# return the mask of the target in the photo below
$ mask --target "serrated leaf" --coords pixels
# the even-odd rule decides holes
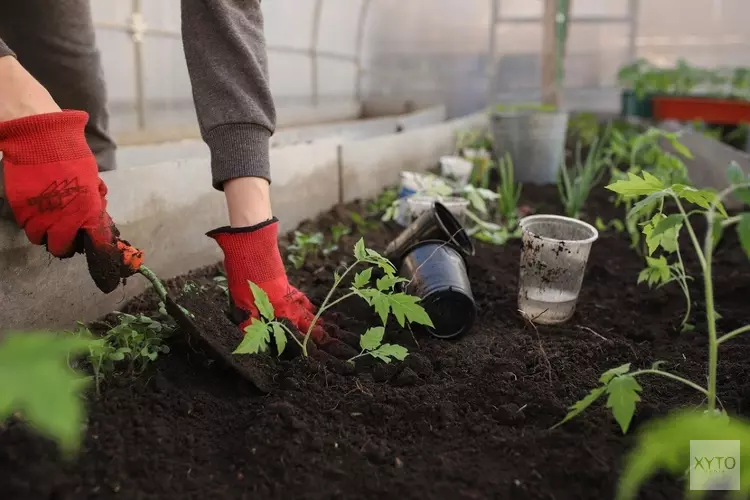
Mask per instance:
[[[353,281],[353,286],[356,288],[362,288],[366,286],[370,282],[372,274],[372,268],[368,268],[356,274]]]
[[[279,356],[283,353],[287,344],[287,337],[285,332],[281,325],[277,321],[270,324],[273,334],[277,350]]]
[[[599,380],[602,384],[607,385],[612,378],[627,373],[630,369],[631,363],[627,363],[611,369],[606,371],[600,376]]]
[[[245,334],[243,340],[233,352],[233,354],[256,354],[266,351],[270,340],[268,324],[261,319],[253,318],[252,322],[244,330]]]
[[[367,258],[367,254],[365,244],[363,238],[360,238],[355,245],[354,250],[354,255],[357,260],[364,260]]]
[[[606,387],[596,387],[589,392],[586,396],[569,407],[569,410],[566,416],[559,422],[552,427],[552,429],[556,428],[574,418],[580,414],[592,404],[606,391]]]
[[[250,281],[248,281],[254,300],[255,305],[262,317],[269,321],[274,319],[275,312],[266,292],[254,283]]]
[[[648,268],[644,268],[644,269],[640,271],[637,281],[637,285],[645,281],[649,278],[650,272],[651,270]]]
[[[388,292],[392,290],[396,283],[405,282],[409,281],[404,278],[393,275],[388,275],[381,278],[376,281],[376,288],[380,291],[384,292]]]
[[[369,328],[360,338],[360,347],[366,351],[370,351],[376,349],[381,345],[383,337],[384,337],[385,329],[384,327],[379,326]]]
[[[634,197],[650,195],[664,189],[665,187],[662,181],[650,173],[643,171],[640,177],[633,173],[627,172],[628,180],[619,180],[606,186],[607,189],[626,197]]]
[[[375,350],[369,352],[370,355],[387,363],[390,363],[392,359],[403,361],[408,356],[408,352],[405,347],[395,344],[383,344]]]
[[[651,237],[655,237],[663,234],[671,229],[681,225],[684,220],[684,216],[681,214],[672,214],[661,219],[654,227],[651,233]]]
[[[623,434],[627,433],[630,424],[635,411],[636,403],[642,400],[638,393],[643,390],[635,378],[629,375],[618,375],[611,379],[607,385],[607,392],[609,396],[607,402],[607,407],[612,409],[613,415],[620,426]]]
[[[672,413],[664,418],[653,419],[643,425],[637,434],[635,446],[628,452],[618,482],[616,500],[635,500],[641,487],[650,479],[660,473],[667,472],[678,478],[684,477],[687,469],[695,467],[695,458],[691,456],[690,441],[737,441],[741,443],[750,442],[750,422],[734,415],[730,420],[723,412],[714,414],[685,410]],[[750,491],[750,482],[743,479],[750,476],[750,449],[742,444],[736,461],[740,469],[740,491],[747,495]],[[718,455],[723,455],[720,449],[715,449]],[[694,486],[703,486],[699,483]]]
[[[652,211],[655,207],[657,202],[667,196],[667,191],[659,191],[649,195],[643,199],[634,204],[626,216],[626,219],[631,220],[637,216]]]
[[[742,248],[748,257],[750,259],[750,213],[743,213],[737,225],[737,232],[740,243]]]
[[[417,323],[431,327],[434,326],[428,315],[422,306],[418,304],[420,298],[401,293],[396,293],[389,296],[390,307],[400,326],[405,326],[405,320],[411,323]]]

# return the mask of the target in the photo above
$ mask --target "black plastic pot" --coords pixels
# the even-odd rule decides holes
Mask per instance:
[[[473,243],[461,224],[449,210],[441,203],[435,202],[432,209],[424,212],[390,243],[385,250],[385,256],[399,268],[408,250],[421,242],[429,240],[437,240],[449,243],[465,256],[473,256],[475,252]]]
[[[434,337],[445,339],[455,338],[464,334],[472,328],[477,315],[477,311],[467,274],[464,258],[454,247],[444,241],[431,240],[421,242],[409,249],[400,268],[400,276],[410,280],[405,287],[406,293],[421,298],[420,303],[429,316],[434,326],[426,328]]]

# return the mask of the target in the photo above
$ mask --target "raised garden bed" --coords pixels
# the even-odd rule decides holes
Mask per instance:
[[[531,326],[517,312],[517,287],[520,246],[518,239],[500,247],[476,241],[476,256],[467,261],[479,315],[472,331],[457,341],[440,340],[390,324],[386,339],[409,347],[410,354],[403,363],[366,365],[358,372],[300,359],[283,362],[272,393],[264,396],[176,336],[171,343],[172,351],[137,379],[113,378],[90,403],[90,419],[81,456],[72,462],[62,461],[53,445],[12,422],[0,431],[0,498],[11,500],[102,498],[145,499],[325,498],[459,498],[612,499],[623,456],[631,444],[602,403],[558,429],[549,429],[565,415],[567,407],[594,387],[603,371],[627,362],[643,368],[660,359],[680,375],[701,382],[706,374],[706,344],[700,279],[690,285],[695,302],[695,332],[677,333],[685,302],[678,286],[652,290],[635,282],[643,264],[624,234],[604,230],[593,247],[575,316],[562,326]],[[724,327],[731,329],[746,323],[750,268],[733,231],[714,256],[716,299]],[[349,213],[360,206],[340,207],[301,228],[302,232],[327,231],[341,221],[353,229],[326,258],[308,258],[299,270],[290,269],[290,279],[319,304],[330,287],[335,267],[348,258],[359,235]],[[722,351],[719,379],[721,401],[739,415],[750,415],[747,375],[750,370],[750,339],[740,336]],[[644,422],[677,407],[701,403],[701,395],[679,384],[655,376],[646,384],[631,429],[636,431]],[[354,301],[341,303],[332,317],[341,327],[360,334],[377,319],[364,304]],[[521,201],[539,212],[560,213],[556,187],[525,186]],[[584,211],[606,221],[623,215],[610,201],[612,193],[599,188],[593,192]],[[685,484],[660,476],[645,487],[640,499],[679,498]],[[216,266],[175,280],[169,285],[176,291],[189,279],[206,286],[213,300],[224,305],[225,295],[215,284]],[[399,230],[380,225],[364,235],[368,246],[381,251]],[[155,313],[155,298],[149,294],[127,306],[130,312]],[[685,252],[686,267],[697,274],[693,253]]]

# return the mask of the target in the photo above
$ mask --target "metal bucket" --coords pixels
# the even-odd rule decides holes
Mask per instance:
[[[519,183],[552,184],[556,183],[561,163],[564,159],[565,145],[569,113],[529,110],[509,112],[496,112],[491,115],[490,126],[494,144],[493,149],[498,159],[504,158],[508,152],[513,160],[515,178]]]

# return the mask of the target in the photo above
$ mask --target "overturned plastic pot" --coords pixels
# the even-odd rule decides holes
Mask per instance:
[[[393,240],[385,249],[385,255],[396,267],[400,266],[402,261],[410,249],[419,243],[429,240],[436,240],[449,243],[462,254],[466,256],[473,256],[475,252],[473,243],[461,224],[446,206],[439,202],[434,202],[432,208],[424,212]]]
[[[433,327],[426,327],[430,334],[441,339],[452,339],[460,336],[471,330],[477,315],[476,305],[470,286],[464,258],[455,248],[445,241],[437,240],[428,240],[419,243],[409,249],[400,267],[400,275],[410,281],[405,285],[406,293],[420,298],[420,304],[425,310],[433,323]]]

